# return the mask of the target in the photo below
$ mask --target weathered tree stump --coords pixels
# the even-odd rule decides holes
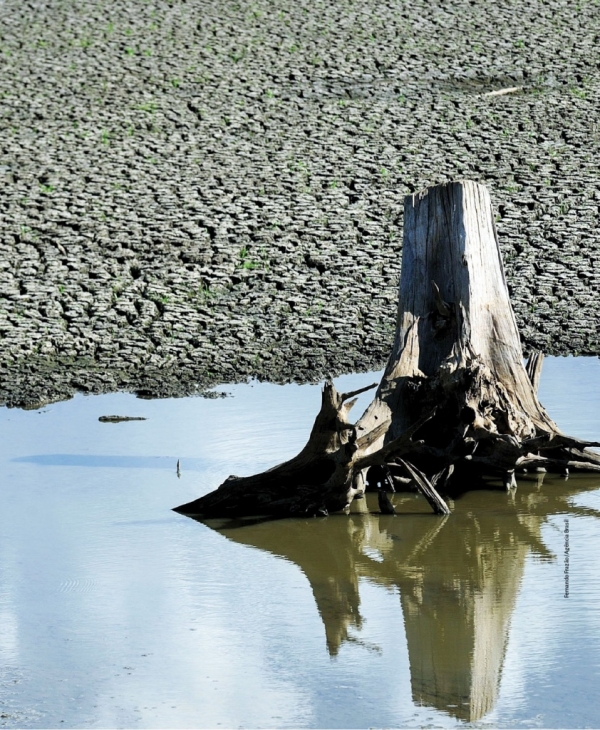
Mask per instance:
[[[440,515],[449,511],[440,494],[454,484],[465,490],[479,485],[486,476],[502,480],[508,489],[515,486],[515,470],[540,467],[561,473],[570,468],[600,472],[600,456],[585,449],[598,444],[564,436],[542,407],[536,396],[542,357],[535,355],[525,369],[518,331],[507,288],[489,194],[484,186],[467,180],[432,187],[405,199],[403,252],[396,334],[389,361],[372,403],[356,423],[349,423],[349,413],[358,392],[339,394],[331,381],[324,384],[321,407],[306,446],[296,457],[261,474],[247,477],[231,476],[214,492],[175,509],[180,513],[203,517],[257,515],[290,516],[323,515],[344,509],[365,491],[369,468],[383,470],[387,482],[410,480]]]

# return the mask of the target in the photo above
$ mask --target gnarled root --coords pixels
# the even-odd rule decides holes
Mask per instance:
[[[388,364],[371,405],[354,425],[347,419],[357,393],[338,393],[331,381],[324,384],[321,408],[305,448],[293,459],[253,477],[229,477],[216,491],[177,508],[178,512],[205,517],[255,515],[292,516],[323,515],[344,509],[365,491],[367,481],[378,483],[384,492],[398,484],[411,485],[423,494],[437,514],[448,514],[448,508],[441,496],[452,484],[468,489],[486,476],[501,480],[508,490],[516,486],[515,471],[532,468],[567,474],[572,469],[600,471],[600,456],[586,449],[599,443],[577,440],[562,434],[536,399],[542,363],[541,353],[534,353],[526,368],[505,280],[489,194],[483,186],[465,180],[429,189],[405,199],[403,256],[396,335]],[[381,497],[382,510],[392,511],[385,498]]]

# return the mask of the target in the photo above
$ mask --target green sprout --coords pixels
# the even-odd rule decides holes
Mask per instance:
[[[248,270],[252,270],[258,268],[259,264],[256,262],[248,258],[248,250],[245,246],[240,250],[239,255],[241,262],[241,268]]]

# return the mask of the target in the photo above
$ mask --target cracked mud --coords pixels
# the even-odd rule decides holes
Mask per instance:
[[[405,194],[444,181],[468,177],[487,184],[492,194],[509,286],[524,344],[551,353],[599,354],[598,294],[600,286],[599,186],[600,9],[595,2],[498,3],[461,1],[396,3],[338,0],[233,2],[134,0],[5,0],[0,11],[0,403],[30,407],[82,391],[131,390],[148,397],[200,392],[212,384],[255,377],[277,381],[318,379],[327,374],[378,367],[385,363],[393,335],[402,235],[402,205]]]

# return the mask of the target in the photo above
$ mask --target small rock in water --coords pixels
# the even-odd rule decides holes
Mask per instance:
[[[199,393],[200,396],[209,399],[216,399],[228,397],[229,393],[222,391],[205,390]]]
[[[98,421],[105,423],[116,423],[128,421],[137,421],[148,420],[144,417],[133,417],[127,416],[110,415],[99,417]]]

